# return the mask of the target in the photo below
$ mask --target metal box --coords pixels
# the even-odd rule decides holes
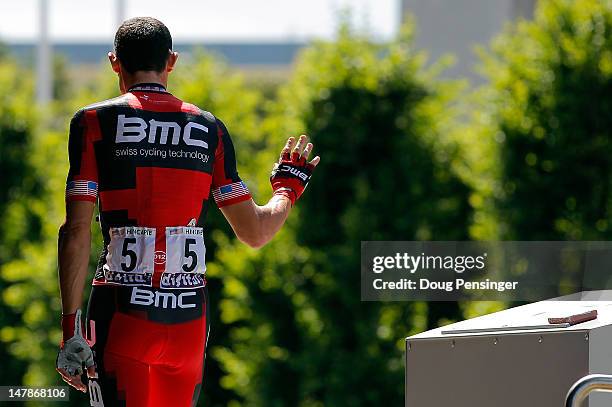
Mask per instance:
[[[612,374],[612,291],[591,291],[525,305],[453,324],[408,337],[406,343],[405,407],[559,407],[564,405],[565,397],[573,382],[590,373]],[[597,319],[573,325],[549,325],[548,318],[578,314],[595,309],[599,312]],[[612,406],[612,393],[593,393],[583,406],[596,407]]]

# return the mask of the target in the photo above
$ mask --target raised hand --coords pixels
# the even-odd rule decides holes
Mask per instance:
[[[320,157],[316,156],[309,163],[307,160],[313,148],[313,144],[309,142],[307,135],[301,135],[296,143],[295,137],[289,137],[284,147],[281,152],[278,162],[274,164],[270,178],[273,190],[275,195],[283,195],[289,198],[293,206],[302,194],[310,179],[314,169],[320,161]]]

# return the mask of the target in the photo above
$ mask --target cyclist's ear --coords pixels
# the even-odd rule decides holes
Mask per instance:
[[[177,61],[179,56],[178,52],[172,51],[170,51],[166,66],[166,70],[168,73],[172,72]]]
[[[120,73],[121,68],[119,60],[117,56],[114,52],[108,52],[108,54],[107,55],[112,68],[115,73]]]

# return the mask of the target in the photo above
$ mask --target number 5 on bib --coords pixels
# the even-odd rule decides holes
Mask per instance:
[[[151,279],[154,269],[154,252],[156,231],[154,228],[138,227],[119,227],[117,228],[110,228],[109,234],[110,238],[104,271],[107,281],[119,284],[128,285],[151,285]]]
[[[203,236],[203,228],[199,227],[180,226],[178,227],[170,227],[166,228],[166,273],[184,273],[205,274],[206,269],[205,260],[205,255],[206,251]]]

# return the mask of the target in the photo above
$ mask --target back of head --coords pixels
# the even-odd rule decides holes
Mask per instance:
[[[160,72],[164,70],[170,53],[172,48],[172,38],[168,29],[163,23],[156,19],[151,17],[137,17],[124,21],[116,32],[114,42],[115,52],[123,68],[131,74],[137,71],[151,71]]]

